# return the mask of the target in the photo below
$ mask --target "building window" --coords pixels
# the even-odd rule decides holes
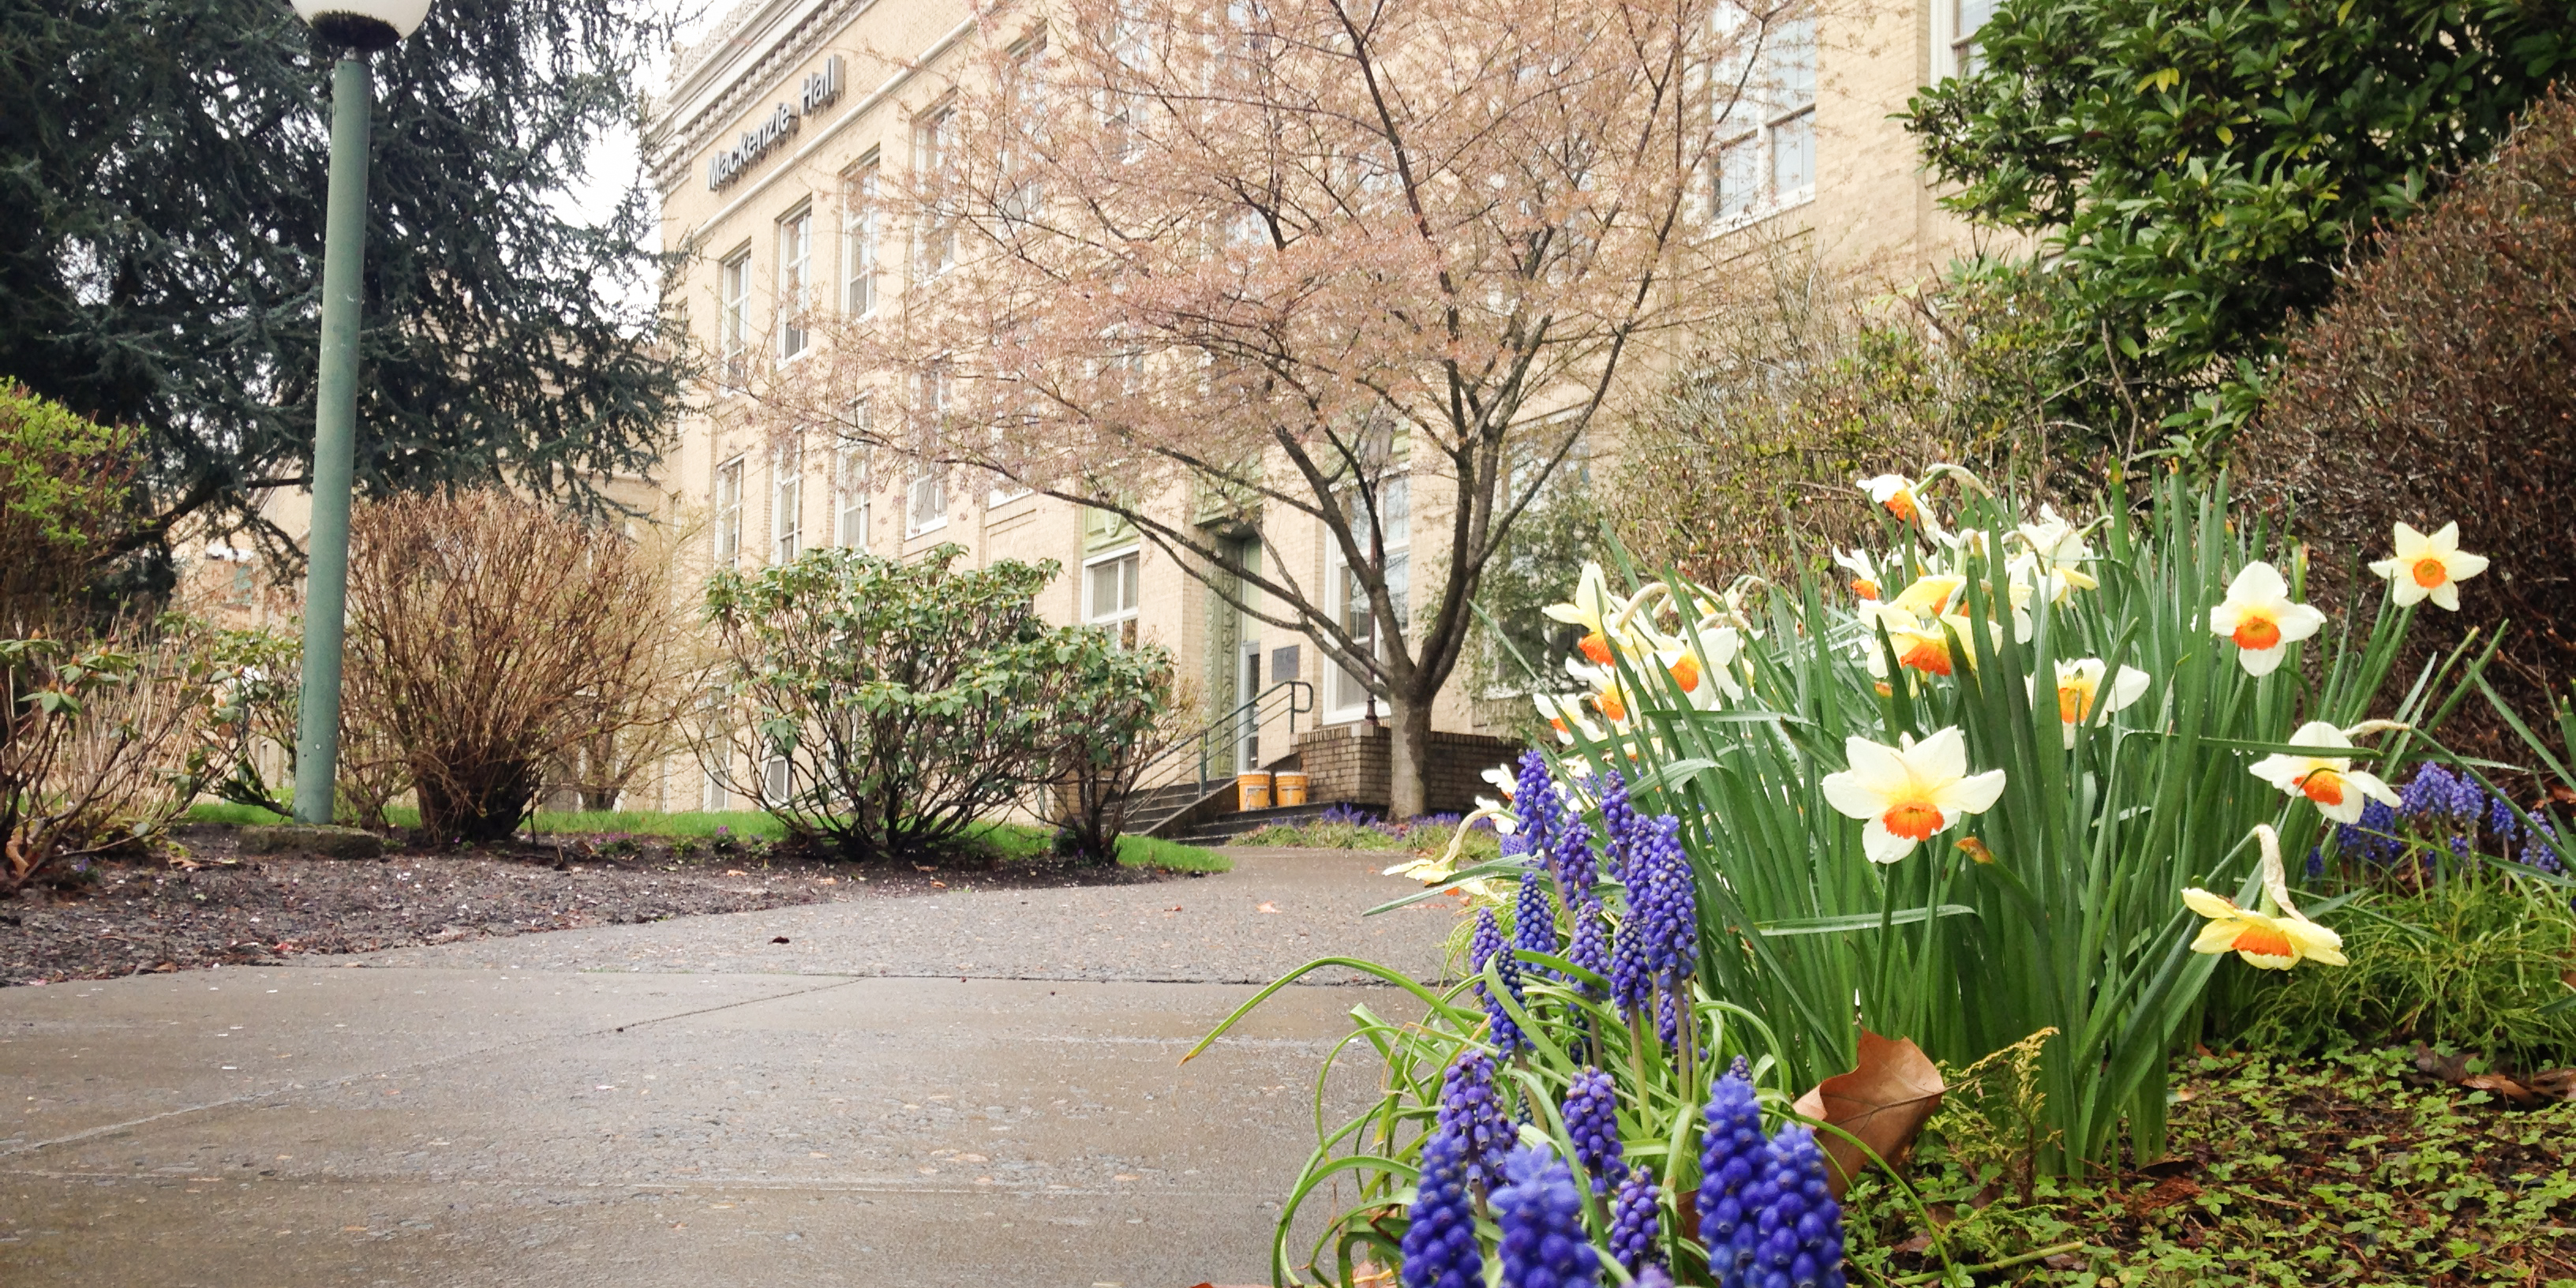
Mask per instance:
[[[1108,629],[1125,648],[1136,645],[1141,561],[1140,551],[1131,549],[1095,558],[1086,563],[1084,621]]]
[[[805,325],[807,311],[811,306],[812,210],[806,205],[778,223],[778,319],[779,355],[782,361],[796,358],[808,348],[809,335]]]
[[[1409,616],[1409,481],[1401,476],[1384,478],[1377,484],[1377,526],[1382,530],[1385,552],[1384,575],[1401,633]],[[1337,542],[1330,543],[1331,585],[1338,588],[1343,628],[1356,646],[1382,657],[1388,641],[1381,637],[1364,583],[1344,562]],[[1355,719],[1370,709],[1373,699],[1361,675],[1336,665],[1327,699],[1330,720]],[[1369,499],[1357,489],[1347,489],[1339,497],[1353,525],[1353,536],[1365,547],[1371,539]]]
[[[917,121],[914,133],[914,171],[919,182],[933,191],[935,197],[925,208],[922,226],[918,229],[917,274],[924,279],[935,277],[956,265],[958,253],[957,223],[946,198],[937,194],[954,159],[955,108],[950,106],[937,109]]]
[[[803,488],[801,440],[794,437],[774,449],[772,457],[773,493],[771,508],[773,535],[772,563],[785,564],[794,560],[800,551],[801,535],[801,500]]]
[[[747,314],[750,286],[750,249],[746,247],[721,261],[720,281],[721,301],[718,338],[724,378],[728,384],[739,387],[747,376],[746,352]]]
[[[1967,76],[1976,74],[1984,65],[1979,36],[1982,28],[1992,16],[1995,0],[1943,0],[1936,10],[1947,21],[1942,41],[1947,55],[1947,64],[1940,73],[1947,76]]]
[[[842,259],[846,279],[845,306],[851,317],[862,318],[872,315],[878,306],[878,271],[882,218],[880,207],[881,171],[875,154],[869,155],[854,172],[847,187],[844,213]]]
[[[834,485],[835,503],[834,528],[837,545],[864,552],[869,540],[871,482],[866,451],[859,445],[846,443],[837,450]]]
[[[1722,84],[1740,83],[1743,90],[1720,108],[1720,132],[1731,135],[1721,145],[1712,182],[1715,211],[1721,220],[1749,218],[1812,198],[1816,175],[1815,107],[1818,64],[1815,18],[1790,19],[1759,30],[1745,20],[1745,48],[1718,70]]]
[[[741,540],[743,461],[737,458],[718,467],[715,473],[712,499],[714,554],[717,567],[733,567],[738,559]]]
[[[918,443],[907,487],[907,536],[917,536],[947,524],[946,469],[937,461],[952,392],[950,374],[942,364],[919,379],[921,420],[916,437]]]

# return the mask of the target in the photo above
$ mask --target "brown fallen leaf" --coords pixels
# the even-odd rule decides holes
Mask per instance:
[[[2576,1101],[2576,1068],[2562,1068],[2539,1071],[2522,1080],[2526,1085],[2535,1091],[2562,1101]]]
[[[1828,1170],[1829,1190],[1838,1200],[1870,1156],[1841,1133],[1847,1133],[1892,1166],[1898,1166],[1940,1104],[1946,1089],[1937,1067],[1911,1040],[1887,1038],[1863,1029],[1858,1044],[1859,1064],[1854,1070],[1825,1080],[1796,1101],[1797,1112],[1841,1130],[1816,1134],[1831,1164]]]
[[[2458,1084],[2465,1089],[2490,1092],[2503,1098],[2513,1104],[2526,1107],[2541,1104],[2545,1097],[2511,1078],[2496,1073],[2486,1073],[2466,1076]]]
[[[2471,1057],[2467,1053],[2439,1054],[2420,1041],[2414,1047],[2413,1064],[2418,1073],[2458,1086],[2467,1076],[2466,1064]]]

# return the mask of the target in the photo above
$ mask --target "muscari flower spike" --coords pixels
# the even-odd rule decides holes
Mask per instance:
[[[1621,1183],[1613,1201],[1608,1242],[1612,1257],[1642,1284],[1648,1271],[1662,1272],[1656,1251],[1660,1238],[1659,1190],[1644,1167],[1633,1168]]]
[[[1470,948],[1470,968],[1481,977],[1490,961],[1514,1004],[1521,1003],[1520,967],[1517,958],[1507,950],[1504,938],[1491,908],[1480,909]],[[1489,1023],[1489,1038],[1498,1050],[1507,1056],[1529,1045],[1517,1024],[1488,985],[1480,980],[1475,989],[1485,1005]]]
[[[1634,846],[1642,837],[1642,821],[1633,806],[1625,775],[1615,769],[1609,772],[1600,801],[1605,840],[1604,865],[1612,875],[1624,878],[1634,857]]]
[[[1440,1130],[1425,1141],[1421,1156],[1421,1174],[1410,1213],[1411,1223],[1401,1241],[1403,1288],[1483,1288],[1482,1257],[1475,1229],[1467,1144],[1454,1134]]]
[[[1583,1227],[1582,1204],[1569,1168],[1549,1149],[1525,1145],[1514,1150],[1505,1164],[1509,1183],[1490,1196],[1501,1235],[1497,1250],[1501,1266],[1500,1288],[1598,1288],[1600,1277],[1599,1257]]]
[[[1562,896],[1568,903],[1595,897],[1594,891],[1599,882],[1599,860],[1590,843],[1592,838],[1589,826],[1579,815],[1567,811],[1553,832],[1547,861],[1558,882]]]
[[[1616,1099],[1611,1078],[1604,1070],[1588,1069],[1574,1076],[1563,1103],[1564,1122],[1574,1147],[1576,1159],[1592,1177],[1595,1193],[1606,1192],[1623,1164],[1623,1148],[1618,1129]]]
[[[1436,1121],[1436,1132],[1455,1136],[1463,1143],[1468,1182],[1489,1188],[1501,1181],[1501,1164],[1516,1135],[1494,1087],[1494,1067],[1491,1059],[1479,1050],[1469,1049],[1448,1067]]]
[[[2372,800],[2366,803],[2359,819],[2354,823],[2338,825],[2335,835],[2339,855],[2383,866],[2393,863],[2403,851],[2403,843],[2396,837],[2397,811],[2383,802]]]
[[[1575,907],[1572,912],[1573,928],[1567,958],[1573,965],[1606,979],[1612,972],[1612,953],[1606,916],[1598,900],[1589,900]],[[1578,985],[1578,991],[1587,996],[1598,996],[1595,987],[1587,983]]]
[[[1769,1143],[1771,1196],[1754,1221],[1754,1256],[1744,1270],[1744,1288],[1843,1288],[1843,1228],[1839,1205],[1829,1194],[1824,1159],[1809,1127],[1791,1124]]]
[[[1721,1284],[1738,1284],[1742,1269],[1750,1264],[1753,1247],[1738,1240],[1750,1231],[1759,1212],[1759,1194],[1772,1162],[1762,1130],[1759,1105],[1749,1078],[1733,1067],[1714,1083],[1705,1111],[1702,1141],[1702,1182],[1697,1197],[1699,1235]]]
[[[1534,869],[1524,869],[1515,910],[1512,946],[1519,950],[1553,955],[1558,951],[1554,906],[1539,872]]]

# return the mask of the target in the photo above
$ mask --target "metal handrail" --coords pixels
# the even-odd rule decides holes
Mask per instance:
[[[1141,785],[1151,782],[1159,766],[1194,749],[1197,754],[1197,784],[1202,794],[1215,779],[1209,771],[1216,737],[1223,735],[1230,749],[1247,727],[1256,728],[1268,719],[1284,713],[1278,710],[1262,711],[1275,695],[1286,693],[1287,734],[1294,737],[1296,716],[1316,711],[1313,685],[1301,680],[1278,681],[1245,702],[1240,703],[1196,732],[1172,744],[1140,767],[1136,780]],[[1178,779],[1160,786],[1176,785]]]

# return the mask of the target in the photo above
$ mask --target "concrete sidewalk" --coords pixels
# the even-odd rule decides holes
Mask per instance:
[[[1360,1005],[1402,1014],[1406,994],[1348,983],[1288,989],[1226,1041],[1186,1067],[1177,1058],[1265,977],[1313,957],[1344,951],[1430,972],[1452,917],[1439,911],[1358,920],[1358,909],[1406,890],[1363,856],[1251,852],[1234,874],[1155,885],[856,902],[405,950],[302,967],[223,970],[0,991],[0,1242],[0,1283],[154,1285],[592,1284],[1111,1285],[1130,1288],[1265,1282],[1278,1201],[1314,1140],[1316,1073]],[[1327,1084],[1328,1118],[1347,1117],[1371,1092],[1376,1070],[1357,1057]]]

